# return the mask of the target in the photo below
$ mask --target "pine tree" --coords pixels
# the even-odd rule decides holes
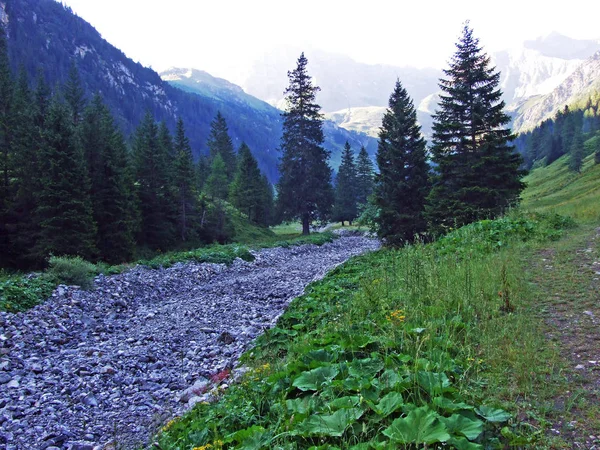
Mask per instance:
[[[497,216],[518,201],[519,195],[524,186],[520,179],[523,174],[519,169],[522,162],[521,158],[510,145],[513,135],[506,125],[511,120],[504,112],[504,103],[501,99],[502,93],[498,88],[500,74],[490,64],[490,59],[482,50],[467,23],[457,44],[457,49],[450,63],[450,68],[444,71],[448,78],[440,80],[441,95],[438,112],[434,113],[432,159],[435,164],[434,186],[428,199],[427,214],[436,232],[442,232],[453,226],[460,226],[479,219]]]
[[[178,212],[178,228],[180,239],[185,242],[189,239],[192,229],[191,225],[195,217],[197,205],[196,199],[197,193],[196,189],[195,170],[190,143],[185,134],[185,130],[183,120],[179,117],[176,130],[174,146],[175,155],[174,172],[174,177],[177,196]]]
[[[274,219],[274,198],[273,187],[266,176],[267,175],[262,175],[261,179],[262,193],[261,209],[257,213],[257,223],[258,223],[264,226],[269,226],[273,225]]]
[[[351,225],[353,220],[357,217],[358,212],[357,207],[357,188],[358,178],[356,165],[354,159],[354,155],[348,142],[346,142],[343,150],[341,163],[336,180],[335,191],[335,200],[333,216],[337,220],[342,222],[342,227],[347,220]]]
[[[138,240],[140,244],[148,247],[153,250],[166,248],[172,243],[174,236],[174,231],[171,212],[175,201],[172,197],[169,162],[167,153],[168,149],[159,137],[159,129],[149,111],[136,131],[133,146],[135,170],[135,177],[140,214],[140,234]]]
[[[36,207],[36,194],[41,189],[39,177],[40,172],[39,167],[38,143],[36,139],[36,128],[34,122],[34,110],[32,106],[32,95],[28,83],[27,75],[23,67],[19,75],[14,96],[13,158],[14,169],[13,174],[15,184],[14,191],[14,200],[11,211],[16,229],[12,239],[12,250],[16,267],[27,268],[35,263],[30,258],[30,249],[34,246],[37,227],[34,214]]]
[[[127,169],[127,152],[123,137],[117,128],[110,112],[103,102],[100,96],[96,95],[89,106],[85,108],[81,122],[81,129],[80,138],[85,154],[90,182],[90,196],[92,204],[93,216],[98,228],[97,245],[101,259],[111,263],[119,263],[127,261],[132,257],[134,252],[133,223],[131,215],[132,205],[131,187],[128,182]]]
[[[95,256],[96,226],[92,216],[92,209],[89,194],[89,182],[87,178],[84,158],[75,142],[75,137],[69,108],[55,97],[50,104],[43,134],[43,148],[40,160],[41,180],[41,187],[37,200],[36,216],[40,226],[40,231],[34,251],[39,261],[51,254],[58,255],[78,255],[89,260]]]
[[[252,223],[259,223],[262,213],[264,197],[264,193],[261,174],[257,161],[246,144],[243,142],[238,151],[238,169],[235,177],[230,189],[230,201],[237,209],[245,214]]]
[[[582,168],[583,158],[583,146],[584,148],[583,138],[581,132],[575,132],[572,140],[570,152],[569,169],[574,172],[580,173]]]
[[[210,174],[210,167],[209,158],[206,156],[201,154],[196,165],[196,188],[198,192],[202,192],[205,184]]]
[[[379,173],[376,177],[374,200],[379,210],[378,223],[378,233],[387,245],[397,247],[413,241],[416,235],[425,231],[427,226],[424,214],[426,197],[430,188],[428,177],[429,169],[427,162],[426,145],[421,133],[413,103],[398,79],[389,100],[389,105],[384,115],[379,135],[378,151],[376,157]]]
[[[78,126],[80,122],[86,105],[85,92],[84,88],[82,86],[78,69],[74,61],[72,61],[67,80],[64,86],[64,97],[71,111],[71,115],[74,126]]]
[[[357,203],[363,205],[367,203],[369,196],[373,193],[374,185],[374,171],[373,164],[364,146],[362,146],[357,159]]]
[[[211,167],[211,172],[205,184],[205,192],[215,200],[221,200],[226,199],[228,195],[228,191],[227,168],[220,153],[217,153],[214,158]]]
[[[12,117],[11,113],[13,89],[13,81],[8,58],[6,36],[4,27],[0,25],[0,179],[0,265],[6,265],[10,249],[9,212],[12,195],[10,185],[10,179],[11,177],[10,170],[11,147]]]
[[[235,175],[237,168],[237,162],[233,144],[229,135],[227,124],[224,118],[219,111],[211,124],[211,129],[207,145],[209,149],[210,163],[212,163],[217,154],[220,154],[225,164],[228,182],[232,181]]]
[[[281,176],[277,189],[279,208],[284,219],[301,219],[303,234],[309,234],[311,223],[315,220],[328,218],[333,202],[333,190],[331,184],[331,170],[327,162],[330,152],[324,149],[323,118],[320,112],[320,106],[314,101],[319,88],[313,85],[306,68],[308,62],[303,52],[298,60],[296,69],[287,73],[290,84],[286,90],[287,108],[283,115],[283,134],[281,140],[281,149],[283,153],[279,167]]]

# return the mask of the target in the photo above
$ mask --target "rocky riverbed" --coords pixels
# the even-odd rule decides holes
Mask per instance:
[[[328,271],[353,256],[378,248],[378,241],[361,236],[344,236],[321,247],[311,245],[255,251],[256,260],[250,264],[238,259],[231,266],[189,263],[176,265],[168,269],[154,270],[139,266],[123,274],[107,277],[97,277],[93,292],[60,286],[48,301],[25,313],[16,314],[0,313],[0,447],[8,450],[47,449],[93,450],[117,444],[119,448],[137,448],[146,444],[154,432],[168,419],[203,400],[207,387],[236,364],[238,358],[255,337],[274,324],[291,300],[302,293],[307,284],[324,276]]]

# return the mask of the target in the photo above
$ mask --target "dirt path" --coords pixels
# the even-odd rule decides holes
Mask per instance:
[[[554,408],[556,418],[553,422],[551,433],[565,441],[572,449],[600,449],[600,227],[579,241],[567,246],[543,251],[538,254],[536,271],[538,275],[537,283],[546,296],[542,303],[545,307],[544,318],[549,327],[548,338],[556,343],[562,357],[568,363],[564,375],[567,381],[567,390],[554,399]]]

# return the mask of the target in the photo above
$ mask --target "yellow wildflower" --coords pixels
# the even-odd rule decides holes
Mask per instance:
[[[406,317],[403,310],[395,310],[390,313],[387,317],[388,321],[389,321],[395,325],[399,325],[405,321]]]

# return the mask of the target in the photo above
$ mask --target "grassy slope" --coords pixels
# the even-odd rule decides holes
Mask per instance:
[[[518,448],[571,448],[573,443],[548,431],[554,424],[582,410],[597,411],[578,393],[570,393],[566,362],[559,341],[547,341],[547,298],[559,288],[588,294],[582,282],[577,286],[572,265],[552,275],[555,283],[548,283],[547,267],[534,264],[546,247],[572,253],[600,217],[600,166],[594,166],[588,157],[581,174],[568,173],[566,157],[549,167],[538,169],[527,178],[528,187],[523,196],[523,207],[506,218],[467,226],[433,245],[409,247],[399,251],[382,251],[352,260],[309,288],[306,295],[295,300],[276,328],[264,335],[243,361],[253,369],[240,385],[230,388],[215,405],[199,405],[191,414],[170,424],[158,437],[162,449],[219,448],[403,448],[407,443],[428,442],[422,435],[402,435],[399,430],[417,429],[426,434],[434,427],[445,427],[450,437],[441,438],[459,448],[497,448],[506,445]],[[495,421],[481,414],[481,405],[509,410],[512,418]],[[446,376],[452,388],[436,392],[422,378]],[[338,374],[307,389],[303,384],[307,377],[318,374],[314,370]],[[582,224],[573,230],[568,222],[549,213],[570,214]],[[448,423],[467,419],[476,432],[469,433]],[[391,371],[400,375],[401,381],[392,386],[385,384]],[[372,372],[348,369],[374,363]],[[414,408],[429,419],[418,424]],[[383,403],[394,403],[393,412],[383,411]],[[447,400],[463,405],[444,409]],[[553,243],[568,230],[567,236]]]

